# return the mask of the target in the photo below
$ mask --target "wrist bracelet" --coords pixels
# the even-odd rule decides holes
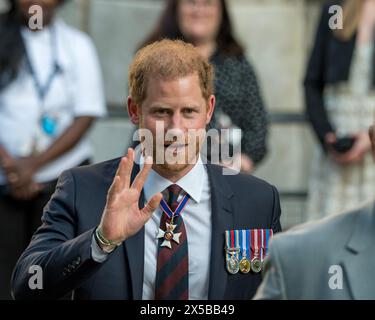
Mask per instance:
[[[100,227],[97,227],[95,231],[95,235],[97,240],[98,240],[101,245],[106,246],[114,246],[116,247],[121,245],[122,243],[122,241],[114,241],[106,239],[103,235]]]

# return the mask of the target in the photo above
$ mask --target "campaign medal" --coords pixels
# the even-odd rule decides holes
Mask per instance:
[[[159,239],[164,239],[160,246],[163,247],[167,247],[172,250],[171,240],[178,244],[179,244],[179,239],[182,233],[180,232],[176,233],[175,230],[177,226],[176,224],[173,224],[174,219],[180,215],[184,209],[190,198],[189,194],[186,193],[174,212],[170,208],[164,199],[161,200],[160,205],[163,213],[170,219],[170,223],[166,222],[166,228],[167,229],[163,230],[159,228],[156,238]]]
[[[247,273],[249,272],[251,268],[251,264],[249,260],[245,257],[247,256],[243,256],[240,262],[240,263],[239,267],[241,272],[243,273]]]
[[[260,257],[260,249],[261,245],[260,230],[256,229],[252,229],[251,232],[251,242],[253,254],[251,261],[251,270],[255,273],[259,273],[262,269],[262,265]]]
[[[260,259],[256,258],[254,258],[251,262],[251,270],[255,273],[259,273],[262,269],[262,263]]]
[[[271,229],[262,229],[262,245],[261,247],[262,267],[263,269],[265,259],[268,255],[268,252],[269,242],[273,235],[273,230]]]
[[[248,233],[249,235],[249,230],[239,230],[240,242],[242,254],[242,258],[239,263],[239,268],[241,272],[245,274],[249,272],[251,268],[251,264],[249,258],[248,260],[249,246],[249,238]]]
[[[239,260],[237,257],[239,250],[238,248],[229,248],[228,251],[229,255],[230,253],[230,257],[227,261],[227,269],[229,273],[234,274],[238,273],[239,269]]]
[[[232,274],[234,274],[238,273],[239,269],[239,262],[238,255],[240,251],[240,247],[236,246],[236,235],[234,231],[235,230],[227,230],[226,232],[225,230],[226,242],[226,246],[225,250],[226,258],[226,267],[228,272]]]

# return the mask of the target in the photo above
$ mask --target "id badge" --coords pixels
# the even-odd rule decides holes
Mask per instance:
[[[47,114],[43,114],[43,115],[41,118],[41,126],[44,133],[49,136],[55,136],[57,131],[57,121],[56,117],[52,117],[52,116]]]

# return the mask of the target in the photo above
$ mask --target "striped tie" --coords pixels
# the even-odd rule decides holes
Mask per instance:
[[[187,237],[184,223],[181,215],[174,218],[174,222],[177,226],[174,232],[181,232],[181,235],[179,239],[179,244],[172,241],[172,249],[160,246],[164,239],[159,239],[157,263],[157,268],[155,288],[155,300],[188,300],[188,250]],[[174,184],[167,188],[168,192],[168,200],[167,202],[172,211],[175,211],[179,203],[178,201],[178,197],[182,190],[179,186]],[[160,224],[160,229],[165,230],[166,224],[170,220],[163,212]]]

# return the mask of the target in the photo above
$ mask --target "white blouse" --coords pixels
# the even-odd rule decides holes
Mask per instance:
[[[53,80],[47,93],[43,105],[40,101],[37,90],[25,59],[22,64],[17,78],[0,92],[0,143],[12,157],[29,156],[36,145],[38,151],[42,151],[49,147],[72,123],[75,117],[82,116],[89,116],[100,117],[106,115],[105,101],[100,67],[95,48],[90,38],[85,34],[67,25],[62,20],[56,19],[52,26],[47,27],[40,31],[33,32],[26,28],[22,29],[22,34],[31,64],[40,83],[45,84],[50,74],[55,58],[62,71]],[[41,168],[35,175],[35,182],[46,182],[56,179],[62,171],[77,165],[92,155],[91,147],[86,135],[75,147],[54,161]],[[42,133],[40,118],[44,112],[53,115],[57,120],[56,134],[52,137]],[[54,57],[51,42],[51,36],[55,34],[56,50],[56,58]],[[0,185],[7,183],[0,168]],[[51,33],[53,27],[55,31]]]

